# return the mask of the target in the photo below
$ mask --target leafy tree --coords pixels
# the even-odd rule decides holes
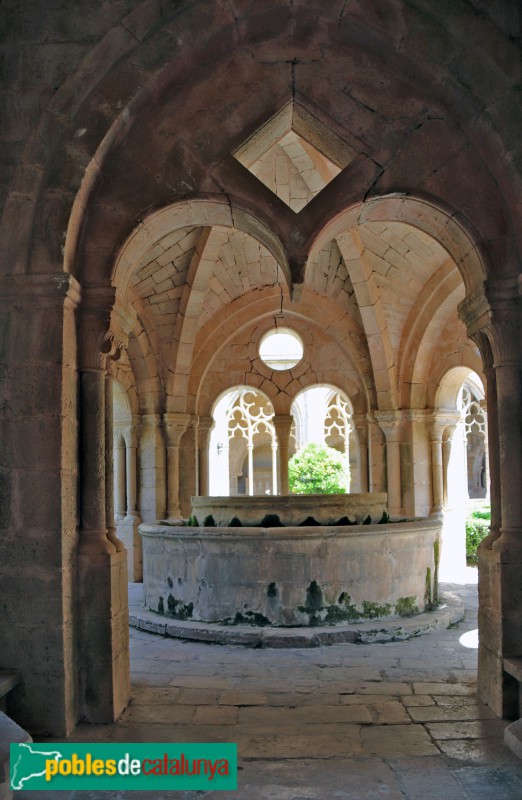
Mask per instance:
[[[466,519],[466,548],[467,564],[473,565],[478,563],[478,557],[477,550],[480,543],[488,534],[491,520],[491,511],[489,506],[485,506],[471,510]]]
[[[289,486],[291,491],[297,494],[332,494],[345,493],[348,479],[348,468],[345,457],[336,450],[327,446],[309,443],[292,457],[289,462]]]

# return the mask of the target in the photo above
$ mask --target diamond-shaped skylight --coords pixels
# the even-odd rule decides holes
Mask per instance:
[[[235,157],[273,192],[297,213],[331,181],[355,157],[355,151],[325,124],[296,102],[291,102],[273,117],[234,153]]]

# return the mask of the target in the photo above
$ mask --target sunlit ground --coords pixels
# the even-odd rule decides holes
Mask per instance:
[[[459,639],[459,643],[463,646],[470,649],[477,649],[479,640],[478,637],[478,629],[474,629],[463,634]]]

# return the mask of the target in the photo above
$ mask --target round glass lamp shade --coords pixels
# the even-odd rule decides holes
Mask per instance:
[[[301,339],[295,332],[288,328],[279,328],[269,332],[262,337],[259,349],[259,355],[263,362],[269,367],[276,370],[287,370],[297,365],[301,360],[303,356],[303,344]]]

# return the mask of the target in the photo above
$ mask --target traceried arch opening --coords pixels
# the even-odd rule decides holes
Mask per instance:
[[[273,422],[274,410],[271,401],[261,392],[245,387],[237,387],[226,392],[216,404],[213,412],[214,426],[211,433],[209,445],[209,495],[230,496],[245,494],[250,495],[278,493],[277,437]]]
[[[292,404],[291,411],[294,421],[291,433],[291,453],[297,452],[310,443],[331,447],[344,455],[348,468],[348,477],[345,488],[347,492],[360,491],[359,445],[353,422],[353,408],[347,396],[334,387],[321,385],[310,387],[299,394]]]
[[[443,485],[442,507],[444,518],[441,558],[441,576],[443,580],[473,580],[473,573],[466,569],[466,518],[477,509],[489,509],[489,488],[487,424],[483,385],[480,376],[466,367],[457,367],[447,372],[438,389],[435,406],[435,418],[442,421],[441,447],[442,451]]]

